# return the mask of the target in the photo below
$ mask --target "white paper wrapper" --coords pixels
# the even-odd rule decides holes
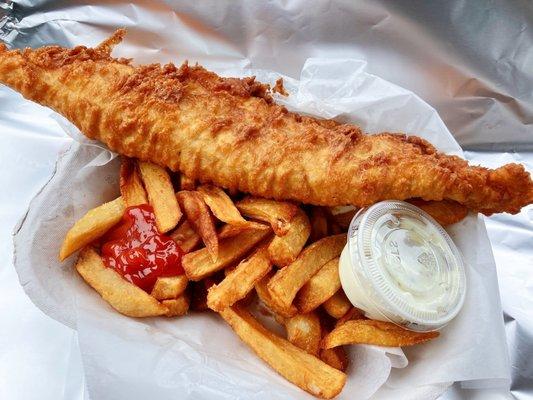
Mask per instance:
[[[90,208],[117,196],[118,163],[111,153],[90,141],[84,140],[82,144],[76,144],[59,160],[55,175],[32,203],[15,236],[16,268],[24,288],[34,303],[50,316],[77,329],[88,389],[92,399],[147,398],[167,399],[182,398],[304,399],[310,396],[284,380],[253,354],[215,314],[193,314],[183,318],[130,319],[116,313],[78,277],[72,266],[75,256],[61,265],[57,260],[59,245],[70,226]],[[465,381],[468,385],[493,386],[508,382],[509,368],[494,262],[482,219],[472,215],[448,230],[464,255],[467,266],[468,292],[464,309],[443,331],[438,340],[406,350],[407,359],[401,349],[386,349],[370,346],[358,346],[351,349],[347,384],[339,398],[419,399],[436,398],[454,381]],[[390,130],[416,133],[430,141],[443,151],[460,153],[460,149],[434,110],[411,93],[365,72],[363,62],[349,59],[308,59],[303,68],[300,80],[285,78],[286,88],[291,94],[288,98],[277,96],[277,100],[290,108],[301,112],[355,122],[370,132]],[[256,74],[261,81],[273,83],[280,75],[266,71],[218,70],[221,74],[238,76]],[[79,139],[71,125],[61,122],[67,132]]]

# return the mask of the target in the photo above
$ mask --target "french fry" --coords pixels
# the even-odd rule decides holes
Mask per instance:
[[[167,235],[172,238],[185,253],[189,253],[197,247],[201,241],[201,237],[195,232],[188,220],[183,221],[178,227]]]
[[[89,211],[80,219],[79,219],[67,233],[62,245],[59,256],[60,261],[64,260],[73,253],[89,244],[102,236],[111,228],[121,220],[125,209],[125,205],[122,198],[120,197],[110,202],[105,203]]]
[[[414,345],[428,341],[439,336],[439,332],[417,332],[411,331],[401,328],[393,323],[366,319],[358,319],[348,321],[337,327],[324,338],[322,347],[328,349],[348,344],[367,344],[390,347],[398,347]]]
[[[221,221],[231,225],[246,225],[247,221],[242,216],[229,196],[221,189],[215,186],[209,185],[202,185],[197,189],[203,197],[205,202],[215,217]]]
[[[179,275],[177,276],[163,277],[159,277],[156,282],[151,292],[151,295],[158,300],[176,299],[179,296],[184,293],[188,283],[188,278],[184,275]]]
[[[180,177],[180,190],[183,190],[192,191],[196,189],[196,181],[193,179],[181,174]]]
[[[313,312],[305,314],[298,314],[290,318],[286,319],[285,324],[287,335],[287,340],[298,347],[310,354],[317,356],[319,352],[321,339],[322,338],[320,321],[317,315]]]
[[[328,314],[334,318],[338,319],[344,316],[352,307],[352,305],[344,293],[342,289],[340,289],[332,296],[326,301],[322,305],[324,309]]]
[[[324,238],[316,242],[305,248],[295,261],[286,267],[277,271],[268,284],[268,289],[273,300],[279,304],[279,308],[288,310],[297,293],[316,272],[326,263],[334,258],[339,256],[346,242],[346,235],[338,235]]]
[[[200,280],[228,266],[243,257],[258,243],[269,235],[270,231],[258,230],[250,230],[238,235],[221,241],[219,245],[218,257],[216,261],[212,260],[206,248],[201,249],[185,255],[182,260],[182,264],[189,279],[195,281]]]
[[[295,260],[302,250],[310,234],[311,228],[309,220],[306,214],[300,208],[294,217],[287,232],[284,236],[275,236],[268,248],[269,257],[274,264],[279,267],[285,267]]]
[[[290,203],[252,197],[248,197],[235,204],[240,213],[245,216],[250,218],[269,223],[277,236],[283,236],[288,232],[292,218],[296,215],[298,208],[296,205]]]
[[[177,201],[169,175],[165,169],[155,164],[149,162],[139,161],[138,164],[141,177],[148,196],[149,203],[153,207],[158,229],[161,233],[167,232],[174,228],[181,218],[182,214]]]
[[[135,160],[127,157],[121,157],[120,174],[120,191],[126,207],[130,207],[148,203],[147,197],[137,168],[137,164]]]
[[[144,317],[164,315],[169,311],[167,307],[160,303],[153,297],[138,287],[126,280],[114,270],[105,266],[99,254],[92,247],[86,247],[81,251],[76,266],[77,271],[89,285],[99,293],[101,297],[115,309],[122,314],[132,317]]]
[[[246,221],[246,224],[231,225],[229,224],[222,226],[218,233],[218,237],[220,240],[235,236],[248,230],[263,230],[268,231],[271,229],[269,225],[266,225],[261,223],[250,221]]]
[[[238,301],[246,297],[254,288],[255,284],[259,281],[271,270],[272,266],[267,253],[266,246],[262,246],[252,255],[247,259],[244,260],[235,268],[217,285],[213,285],[208,291],[207,302],[208,306],[215,311],[219,311],[227,307],[231,306]]]
[[[256,283],[255,288],[257,294],[262,303],[273,313],[278,316],[282,318],[289,318],[297,314],[297,310],[295,306],[291,304],[289,308],[282,308],[278,303],[273,300],[271,295],[267,287],[267,285],[273,275],[274,274],[268,274],[262,279]]]
[[[239,300],[238,303],[242,306],[246,306],[251,304],[254,300],[256,295],[255,290],[252,290],[256,287],[254,286],[251,291],[248,292],[244,298]],[[236,269],[237,265],[233,265],[224,269],[224,277],[226,277],[229,275]]]
[[[247,311],[237,306],[225,308],[219,314],[232,328],[239,337],[262,359],[287,380],[313,395],[327,399],[335,397],[342,389],[346,381],[346,376],[343,372],[331,367],[317,358],[309,354],[282,338],[269,331],[263,326]]]
[[[343,346],[340,346],[329,349],[321,349],[319,355],[320,359],[332,367],[341,371],[345,372],[347,368],[348,364],[348,358],[345,350]]]
[[[328,226],[327,215],[322,207],[312,207],[310,215],[311,227],[311,241],[314,242],[320,240],[328,235]]]
[[[324,265],[320,269],[302,288],[298,293],[295,302],[297,307],[301,313],[307,313],[317,308],[331,297],[341,288],[341,284],[338,271],[339,262],[339,258],[335,258]]]
[[[189,306],[190,302],[189,297],[186,293],[181,294],[181,295],[174,299],[163,300],[162,303],[168,310],[165,315],[168,317],[182,316],[188,313]]]
[[[201,237],[213,260],[217,259],[219,245],[216,230],[212,216],[206,204],[203,199],[202,195],[197,192],[191,191],[181,191],[176,194],[178,201],[186,216],[188,221],[193,228]]]

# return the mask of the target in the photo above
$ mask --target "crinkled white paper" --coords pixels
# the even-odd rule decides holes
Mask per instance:
[[[56,260],[62,238],[71,225],[90,208],[117,196],[118,163],[111,153],[90,141],[84,140],[82,144],[76,143],[59,161],[55,175],[33,202],[15,237],[16,265],[20,280],[31,299],[48,315],[77,329],[88,389],[92,399],[145,398],[169,399],[182,398],[302,399],[311,397],[281,378],[247,348],[216,314],[192,314],[182,318],[130,319],[116,313],[78,277],[72,266],[74,256],[62,265]],[[509,378],[509,367],[494,263],[482,219],[471,215],[448,230],[464,255],[467,265],[468,291],[464,309],[443,331],[440,339],[407,350],[389,349],[367,346],[352,347],[348,381],[339,398],[417,399],[438,397],[454,380],[483,387],[505,384]],[[355,122],[372,132],[391,130],[417,133],[445,151],[459,153],[460,149],[433,109],[411,93],[365,72],[365,64],[357,59],[315,59],[305,62],[299,80],[284,78],[290,97],[275,96],[278,102],[301,112]],[[272,83],[280,76],[273,72],[219,69],[222,75],[244,76],[253,73],[262,81]],[[61,124],[72,136],[74,128],[63,120]]]

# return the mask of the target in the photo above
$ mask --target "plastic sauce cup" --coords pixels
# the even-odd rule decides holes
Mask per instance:
[[[355,215],[349,227],[347,243],[341,255],[339,265],[339,273],[342,286],[348,298],[354,306],[364,311],[368,318],[392,322],[407,329],[418,331],[430,331],[440,329],[456,316],[463,305],[466,291],[466,280],[464,264],[461,254],[445,230],[427,213],[408,203],[401,201],[383,201],[360,211]]]

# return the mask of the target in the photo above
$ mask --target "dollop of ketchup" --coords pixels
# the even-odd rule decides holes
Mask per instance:
[[[158,277],[180,275],[184,273],[181,262],[183,252],[174,240],[160,233],[157,228],[153,209],[150,205],[146,204],[127,208],[120,223],[105,235],[104,242],[101,249],[102,258],[106,266],[115,270],[129,281],[147,292],[151,291]]]

